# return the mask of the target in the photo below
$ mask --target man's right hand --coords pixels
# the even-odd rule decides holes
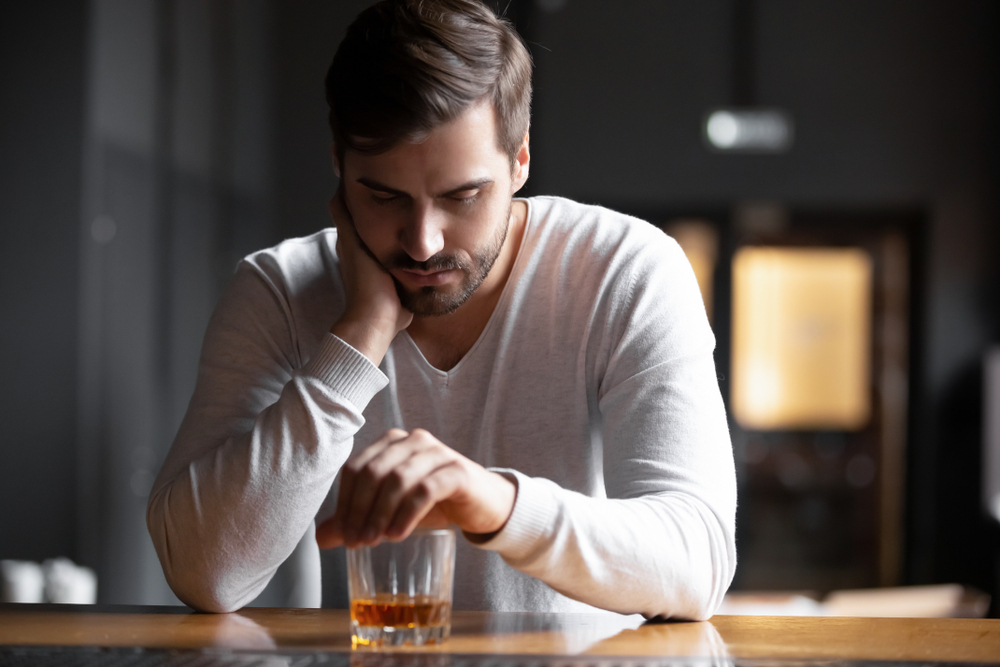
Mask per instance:
[[[457,526],[471,539],[481,542],[490,537],[505,526],[513,511],[517,496],[517,485],[506,477],[488,470],[450,448],[428,432],[420,429],[409,432],[391,428],[382,438],[349,459],[342,468],[335,514],[317,527],[317,543],[324,549],[343,545],[355,547],[365,544],[374,545],[384,540],[398,541],[404,539],[419,525],[427,527]]]
[[[351,215],[346,204],[342,185],[336,195],[331,199],[329,209],[338,233],[336,249],[338,254],[340,271],[346,295],[346,307],[342,316],[331,328],[331,332],[362,353],[375,364],[379,365],[394,337],[411,323],[413,315],[401,306],[392,277],[362,249]]]

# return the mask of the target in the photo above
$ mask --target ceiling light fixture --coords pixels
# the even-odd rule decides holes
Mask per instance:
[[[792,145],[794,130],[791,115],[776,109],[718,109],[712,111],[706,116],[704,124],[704,138],[711,149],[722,152],[778,153],[787,151]]]

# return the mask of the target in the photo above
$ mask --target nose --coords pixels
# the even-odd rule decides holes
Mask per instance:
[[[433,206],[425,205],[414,207],[412,214],[400,234],[400,242],[403,249],[413,260],[420,262],[426,261],[444,248],[443,225],[444,221],[440,212],[435,211]]]

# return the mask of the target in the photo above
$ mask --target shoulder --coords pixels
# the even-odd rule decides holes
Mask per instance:
[[[639,332],[657,328],[649,337],[665,339],[670,331],[694,331],[697,337],[709,342],[711,338],[703,303],[691,265],[677,242],[658,227],[637,218],[599,206],[587,205],[556,197],[537,197],[529,200],[531,211],[532,265],[537,276],[546,276],[555,281],[563,296],[573,295],[572,299],[562,299],[567,308],[578,308],[590,303],[595,311],[591,320],[608,328],[615,340],[621,339],[628,331]]]
[[[675,242],[659,228],[641,219],[597,205],[586,204],[560,197],[542,196],[528,199],[531,210],[532,224],[536,226],[540,234],[553,240],[568,239],[596,253],[612,255],[639,251],[651,246],[655,249],[671,248],[679,250]]]
[[[249,271],[259,277],[281,296],[289,298],[322,284],[329,286],[338,275],[335,249],[336,243],[336,229],[327,228],[308,236],[286,240],[272,247],[258,251],[247,256],[240,264],[238,271]]]
[[[309,357],[343,306],[343,295],[335,253],[336,231],[328,228],[306,237],[286,240],[272,247],[250,254],[241,261],[219,300],[214,313],[210,333],[230,341],[234,335],[239,336],[243,346],[263,345],[268,341],[279,341],[290,367],[300,367]]]
[[[530,197],[531,235],[534,241],[535,251],[541,260],[559,255],[564,265],[569,262],[605,273],[612,272],[619,279],[635,279],[643,274],[690,270],[689,264],[678,244],[661,229],[641,219],[597,205],[583,204],[562,197]]]

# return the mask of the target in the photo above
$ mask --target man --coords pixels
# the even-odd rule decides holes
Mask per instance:
[[[708,618],[721,601],[734,570],[735,477],[727,427],[712,360],[714,342],[690,267],[676,244],[650,225],[612,212],[556,198],[514,199],[529,173],[530,56],[512,29],[476,0],[386,0],[359,15],[337,52],[327,78],[336,171],[342,184],[330,207],[335,227],[252,255],[241,264],[208,325],[195,396],[150,497],[147,521],[168,580],[180,599],[201,610],[230,611],[251,602],[296,547],[317,563],[319,547],[350,546],[402,539],[419,524],[451,524],[463,531],[454,592],[456,608],[552,611],[608,610],[652,616]]]

